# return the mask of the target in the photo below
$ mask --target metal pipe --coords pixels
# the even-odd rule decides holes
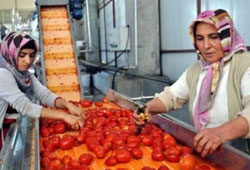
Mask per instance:
[[[149,76],[141,75],[134,73],[130,72],[127,70],[123,69],[119,69],[118,72],[133,76],[142,78],[155,81],[168,84],[170,85],[174,83],[176,81],[167,80],[163,80],[155,78]],[[79,65],[87,67],[91,67],[99,69],[99,71],[106,70],[117,71],[117,69],[118,68],[105,65],[102,65],[94,63],[91,63],[81,59],[79,61]]]
[[[86,6],[87,20],[87,25],[88,29],[87,27],[88,31],[88,41],[89,47],[88,51],[92,51],[92,39],[91,34],[90,21],[90,17],[89,12],[90,14],[89,9],[89,0],[86,1]]]
[[[137,20],[137,0],[134,0],[134,17],[135,31],[134,29],[135,33],[135,65],[137,68],[138,64],[138,36],[137,38],[138,34],[138,30],[136,29],[138,29]]]

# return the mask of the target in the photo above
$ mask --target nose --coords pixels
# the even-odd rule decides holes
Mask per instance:
[[[24,59],[25,63],[30,64],[31,60],[31,59],[29,55],[25,55]]]
[[[209,38],[204,38],[204,48],[207,49],[211,47],[211,44]]]

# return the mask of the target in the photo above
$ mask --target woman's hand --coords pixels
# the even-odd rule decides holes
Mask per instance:
[[[134,110],[133,114],[134,120],[137,125],[141,125],[145,124],[145,121],[143,120],[150,118],[149,108],[148,110],[147,106],[144,110],[144,113],[138,113],[138,109],[136,110]]]
[[[193,144],[197,151],[197,152],[201,153],[201,157],[205,157],[207,154],[211,154],[212,153],[221,145],[227,141],[225,137],[225,135],[222,130],[221,131],[219,127],[217,128],[210,128],[202,130],[201,132],[196,135],[194,139]]]
[[[86,116],[85,115],[85,110],[84,112],[83,108],[75,106],[75,105],[70,102],[67,102],[66,106],[67,110],[71,113],[69,114],[75,115],[81,117],[84,121],[85,119]]]
[[[204,157],[208,154],[210,154],[214,152],[219,146],[226,142],[246,136],[249,132],[249,126],[247,120],[242,116],[238,116],[238,117],[218,127],[214,128],[208,128],[203,130],[195,136],[194,140],[193,142],[194,146],[199,153],[201,153],[201,156]]]
[[[77,130],[81,129],[84,125],[84,121],[81,117],[69,114],[66,114],[66,112],[63,116],[63,120],[68,124],[70,125],[72,129]]]

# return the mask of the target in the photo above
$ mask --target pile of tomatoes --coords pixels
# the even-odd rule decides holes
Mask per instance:
[[[40,133],[43,138],[40,142],[41,147],[41,165],[43,169],[50,170],[58,169],[67,170],[71,169],[80,170],[88,170],[94,158],[103,159],[106,166],[111,167],[117,164],[129,163],[133,159],[143,159],[143,152],[140,148],[140,146],[152,147],[151,159],[155,161],[161,161],[165,160],[169,162],[175,162],[180,163],[182,170],[210,170],[210,166],[198,164],[192,154],[192,149],[186,146],[177,145],[175,138],[152,123],[148,123],[144,128],[140,134],[137,134],[137,127],[134,121],[132,111],[124,108],[109,108],[103,107],[103,102],[95,102],[96,107],[89,107],[94,105],[91,100],[83,100],[74,104],[79,105],[85,108],[86,115],[86,119],[84,127],[80,129],[77,135],[61,134],[69,130],[68,127],[63,121],[54,121],[46,119],[42,119],[40,125]],[[56,156],[55,151],[56,149],[67,150],[83,144],[85,144],[89,152],[79,156],[78,160],[74,160],[68,155],[66,155],[60,159]],[[168,170],[167,166],[163,165],[158,168],[158,170]],[[144,170],[154,170],[154,168],[146,166],[141,169]],[[119,168],[116,170],[128,170],[125,168]]]

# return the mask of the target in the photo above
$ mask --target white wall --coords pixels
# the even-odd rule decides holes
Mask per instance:
[[[34,9],[35,7],[35,3],[34,1],[36,0],[0,0],[0,10],[3,9]]]

